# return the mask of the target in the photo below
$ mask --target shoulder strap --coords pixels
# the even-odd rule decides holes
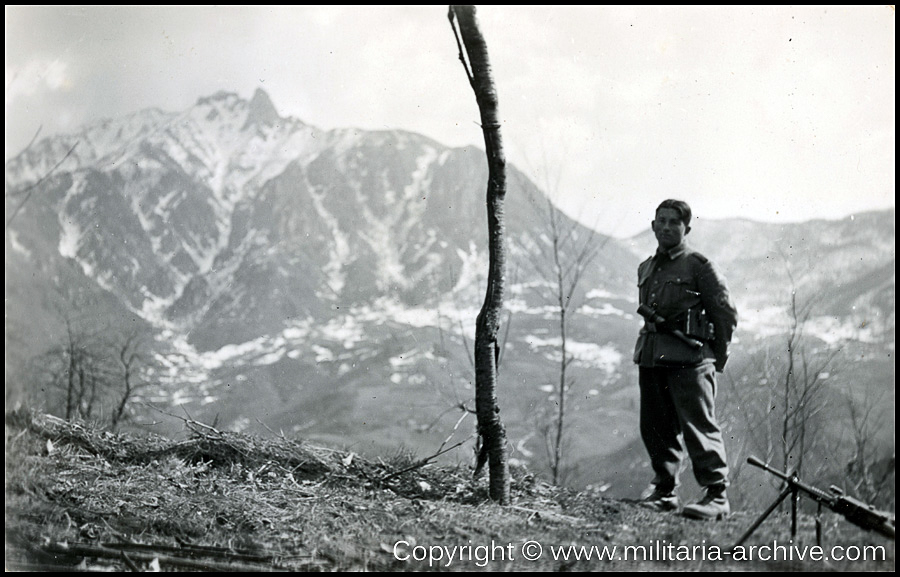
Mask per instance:
[[[638,268],[638,286],[642,286],[647,279],[651,273],[653,269],[652,262],[654,257],[652,256],[641,263]]]
[[[702,254],[698,252],[691,252],[688,256],[692,257],[700,261],[702,264],[706,264],[710,260]]]

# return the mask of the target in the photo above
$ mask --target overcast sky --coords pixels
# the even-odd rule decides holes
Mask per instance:
[[[494,71],[508,159],[557,195],[558,203],[569,214],[607,234],[625,238],[648,227],[656,204],[669,196],[690,201],[699,220],[738,217],[773,222],[834,218],[895,206],[895,29],[892,5],[850,7],[618,7],[492,6],[477,9]],[[76,130],[85,123],[150,107],[182,112],[199,98],[226,89],[248,99],[259,86],[267,91],[280,113],[322,128],[404,129],[419,132],[449,146],[483,145],[477,106],[462,67],[444,7],[138,7],[6,6],[6,159],[17,155],[40,127],[40,137]]]

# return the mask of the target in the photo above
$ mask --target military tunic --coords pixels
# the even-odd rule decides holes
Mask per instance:
[[[695,366],[705,362],[713,363],[720,372],[727,361],[729,344],[737,324],[737,312],[729,294],[725,279],[712,263],[699,253],[682,243],[669,251],[660,251],[639,265],[638,280],[640,303],[647,305],[667,320],[666,326],[658,327],[646,322],[636,344],[634,361],[642,367]],[[713,326],[713,339],[703,341],[703,348],[694,349],[668,331],[674,328],[685,330],[685,316],[689,310],[704,310]]]
[[[685,450],[690,457],[695,475],[700,486],[727,485],[728,470],[721,430],[716,420],[714,403],[717,371],[723,371],[729,355],[729,344],[737,324],[737,313],[724,278],[709,260],[683,243],[668,251],[661,250],[638,266],[639,302],[652,308],[665,322],[658,324],[646,321],[635,345],[634,361],[639,367],[641,434],[655,473],[654,486],[664,491],[675,491]],[[672,330],[678,330],[703,343],[696,349],[676,336]],[[703,318],[703,327],[690,326]]]

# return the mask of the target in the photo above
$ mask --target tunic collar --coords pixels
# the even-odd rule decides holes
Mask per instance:
[[[656,257],[663,255],[667,256],[670,260],[675,260],[679,258],[684,255],[687,251],[687,247],[686,242],[683,242],[669,250],[665,250],[659,247],[657,248]]]

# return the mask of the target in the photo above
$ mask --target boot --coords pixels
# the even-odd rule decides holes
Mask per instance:
[[[689,518],[703,520],[720,520],[726,517],[730,514],[730,505],[726,493],[726,489],[725,485],[713,485],[706,488],[706,494],[699,502],[690,504],[685,506],[682,511],[682,515]]]
[[[662,512],[669,511],[674,511],[678,509],[679,503],[677,495],[672,491],[666,491],[654,487],[651,493],[639,501],[640,506]]]

